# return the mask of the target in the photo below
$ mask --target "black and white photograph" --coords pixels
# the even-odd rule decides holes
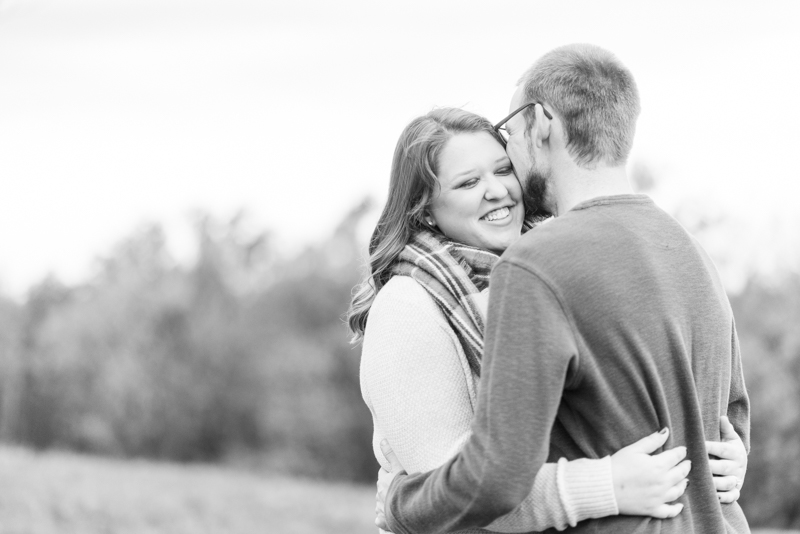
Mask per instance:
[[[789,0],[604,1],[305,0],[0,0],[0,534],[412,534],[549,533],[800,534],[800,170],[800,3]]]

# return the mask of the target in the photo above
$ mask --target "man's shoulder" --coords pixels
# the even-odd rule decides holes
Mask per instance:
[[[561,217],[550,219],[538,225],[524,234],[504,252],[501,259],[519,264],[536,264],[545,258],[550,257],[557,252],[564,253],[574,249],[573,245],[587,237],[586,230],[592,226],[583,222],[584,214],[568,214]]]
[[[555,255],[562,260],[581,255],[598,247],[605,248],[619,244],[626,244],[636,239],[644,238],[643,231],[649,228],[656,235],[680,233],[680,240],[686,239],[686,232],[672,217],[657,206],[649,198],[638,195],[597,198],[556,218],[547,220],[526,233],[506,251],[503,258],[535,261],[545,255]]]

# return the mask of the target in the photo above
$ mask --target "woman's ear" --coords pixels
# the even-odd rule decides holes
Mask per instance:
[[[436,227],[436,223],[432,216],[428,211],[424,211],[421,217],[423,225],[431,228],[435,228]]]

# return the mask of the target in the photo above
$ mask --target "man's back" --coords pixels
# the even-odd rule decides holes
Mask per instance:
[[[692,463],[691,484],[680,501],[686,506],[676,518],[666,520],[619,516],[578,523],[574,531],[623,533],[644,532],[697,533],[750,532],[739,505],[719,505],[705,451],[705,440],[719,440],[719,416],[726,413],[747,446],[749,439],[749,412],[731,310],[715,269],[702,249],[676,222],[644,196],[622,195],[592,199],[526,235],[506,251],[492,272],[489,308],[478,398],[470,438],[453,458],[432,472],[397,476],[388,490],[386,512],[391,530],[398,533],[447,532],[486,524],[515,508],[529,493],[538,469],[549,459],[606,456],[667,425],[672,431],[667,447],[685,445]]]
[[[686,507],[677,518],[665,521],[621,516],[580,523],[575,530],[590,532],[750,532],[738,504],[719,505],[705,454],[704,440],[719,440],[719,416],[727,414],[746,444],[749,440],[749,407],[744,387],[731,308],[712,262],[698,244],[681,226],[644,196],[628,195],[596,199],[583,203],[561,217],[527,234],[507,251],[502,260],[532,274],[552,290],[572,330],[577,356],[569,366],[557,418],[552,428],[550,459],[606,456],[666,425],[672,431],[667,447],[686,445],[692,462],[691,483],[682,501]]]

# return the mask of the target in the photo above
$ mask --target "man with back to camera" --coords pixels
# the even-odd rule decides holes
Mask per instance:
[[[639,97],[632,74],[610,53],[593,45],[570,45],[548,52],[525,73],[511,102],[512,115],[506,123],[509,156],[525,190],[528,210],[558,217],[529,233],[507,249],[492,273],[483,369],[471,438],[459,453],[438,469],[420,474],[397,473],[389,488],[384,507],[388,529],[397,534],[447,532],[485,525],[516,508],[530,491],[536,473],[545,461],[607,456],[655,428],[671,427],[667,448],[685,444],[692,465],[691,484],[679,501],[685,509],[672,520],[635,516],[615,516],[581,522],[570,530],[588,532],[664,532],[685,533],[750,532],[738,502],[720,505],[709,468],[705,440],[720,440],[719,416],[727,415],[749,451],[749,410],[732,311],[716,269],[699,243],[646,196],[633,194],[625,170],[639,111]]]

